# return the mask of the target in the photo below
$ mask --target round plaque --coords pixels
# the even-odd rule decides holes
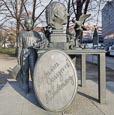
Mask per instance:
[[[51,111],[62,111],[69,106],[72,102],[75,96],[77,89],[77,75],[76,70],[72,61],[69,56],[65,53],[59,50],[52,50],[48,51],[41,56],[36,63],[35,69],[34,72],[33,82],[34,86],[34,91],[36,95],[36,97],[44,109]]]

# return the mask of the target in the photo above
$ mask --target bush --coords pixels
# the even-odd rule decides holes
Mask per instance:
[[[5,54],[15,54],[15,48],[6,48],[8,49],[4,48],[6,49],[2,48],[0,49],[0,53]]]

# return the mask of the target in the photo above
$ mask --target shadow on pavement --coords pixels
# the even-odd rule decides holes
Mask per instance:
[[[11,74],[9,70],[5,71],[4,73],[4,71],[0,71],[0,91],[8,81],[9,85],[10,84],[13,89],[26,99],[35,105],[36,105],[42,109],[43,109],[40,104],[37,100],[35,96],[35,95],[32,85],[32,81],[29,82],[30,90],[31,91],[27,94],[21,89],[21,85],[22,85],[20,81],[18,80],[17,82],[15,79],[14,80],[12,76],[11,78]]]
[[[97,99],[86,94],[79,91],[78,90],[78,94],[87,98],[94,101],[99,102],[98,99]]]
[[[9,76],[11,76],[9,71],[7,70],[8,71],[3,72],[5,71],[0,71],[0,84],[5,84],[8,80],[6,79],[13,79]],[[1,88],[0,87],[0,89],[1,89]]]
[[[14,88],[16,92],[17,92],[26,99],[33,104],[37,106],[42,109],[44,109],[42,107],[36,98],[35,95],[32,85],[32,81],[29,81],[30,92],[29,93],[25,93],[22,89],[21,87],[21,83],[18,81],[8,81],[9,83],[13,88],[13,90]]]

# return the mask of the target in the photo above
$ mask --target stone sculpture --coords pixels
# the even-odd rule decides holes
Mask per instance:
[[[63,28],[63,24],[65,24],[67,20],[67,15],[65,6],[62,3],[58,2],[53,2],[47,7],[46,11],[46,15],[47,23],[48,26],[44,32],[45,32],[45,37],[50,40],[48,40],[49,42],[49,49],[40,50],[38,51],[39,57],[39,61],[38,59],[35,66],[33,83],[35,95],[42,107],[46,110],[54,112],[62,112],[68,107],[69,107],[75,97],[75,96],[77,89],[77,75],[75,67],[71,59],[67,54],[62,51],[59,51],[62,50],[67,50],[69,46],[73,47],[74,39],[72,33],[73,35],[73,33],[69,31],[69,32],[72,36],[73,37],[69,37],[69,42],[67,41],[66,32],[64,32]],[[59,50],[54,50],[55,49],[61,49]]]
[[[81,41],[83,33],[83,30],[86,30],[85,26],[83,25],[85,20],[92,14],[82,14],[77,22],[77,20],[72,20],[74,24],[75,22],[75,30],[77,35],[76,36],[76,43],[75,44],[77,48],[82,47]]]
[[[68,49],[68,46],[66,42],[67,42],[66,36],[66,32],[63,31],[63,25],[67,23],[67,10],[64,4],[63,4],[59,2],[53,2],[49,4],[47,8],[45,14],[46,12],[46,19],[48,27],[52,30],[51,31],[49,38],[50,36],[49,41],[50,43],[49,44],[50,48],[63,49]]]
[[[66,8],[63,3],[57,2],[51,2],[53,3],[49,4],[46,10],[46,19],[48,27],[52,28],[52,32],[50,33],[50,37],[48,38],[50,43],[49,42],[49,46],[52,48],[63,49],[68,49],[83,48],[82,44],[81,43],[83,33],[83,29],[84,30],[86,29],[83,24],[86,19],[91,15],[89,14],[84,14],[80,16],[79,21],[75,20],[75,22],[73,19],[73,21],[75,24],[75,31],[73,30],[68,29],[65,34],[63,31],[63,24],[66,24],[67,22],[67,13]]]
[[[75,46],[75,33],[74,29],[68,29],[67,32],[67,39],[69,43],[69,49],[73,49]]]
[[[46,110],[56,112],[60,112],[65,110],[72,102],[76,94],[77,90],[77,75],[75,67],[72,61],[68,55],[64,52],[59,50],[48,50],[40,56],[36,63],[34,73],[34,77],[33,82],[35,95],[42,107]]]
[[[33,31],[33,21],[32,19],[27,17],[28,18],[25,18],[24,24],[26,29],[27,30],[20,32],[17,39],[18,41],[18,62],[21,66],[20,73],[22,74],[19,76],[22,76],[22,89],[26,92],[24,93],[28,93],[29,91],[29,70],[30,68],[31,79],[33,79],[33,76],[34,68],[37,58],[37,52],[35,48],[36,47],[41,47],[43,46],[42,39],[39,33],[35,31]]]
[[[52,27],[54,29],[63,29],[63,24],[66,24],[67,20],[67,11],[65,6],[63,6],[65,5],[59,2],[51,2],[53,3],[49,4],[46,10],[46,19],[48,26]]]

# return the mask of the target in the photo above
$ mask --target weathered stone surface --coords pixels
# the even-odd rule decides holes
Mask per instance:
[[[11,74],[14,79],[16,79],[19,72],[21,68],[22,67],[18,64],[12,69]]]
[[[62,49],[60,50],[66,49],[64,50],[69,49],[69,45],[67,41],[66,35],[67,34],[62,31],[64,30],[53,30],[50,36],[50,47],[54,49]]]
[[[62,29],[63,28],[63,24],[66,24],[67,22],[67,10],[64,4],[59,2],[54,2],[50,3],[46,9],[46,20],[48,25],[55,29]]]
[[[65,33],[61,33],[57,34],[59,33],[55,34],[56,33],[50,35],[50,42],[65,42],[66,43],[67,42],[66,35]]]
[[[50,43],[50,47],[54,49],[67,50],[68,50],[69,46],[69,44],[64,42],[53,42],[55,43]]]
[[[48,51],[41,56],[37,62],[35,68],[33,81],[34,83],[34,88],[36,95],[37,98],[41,104],[46,110],[55,111],[62,111],[68,107],[72,102],[76,94],[77,88],[77,75],[76,70],[72,62],[72,61],[68,55],[63,52],[59,50],[51,50],[49,51]]]

